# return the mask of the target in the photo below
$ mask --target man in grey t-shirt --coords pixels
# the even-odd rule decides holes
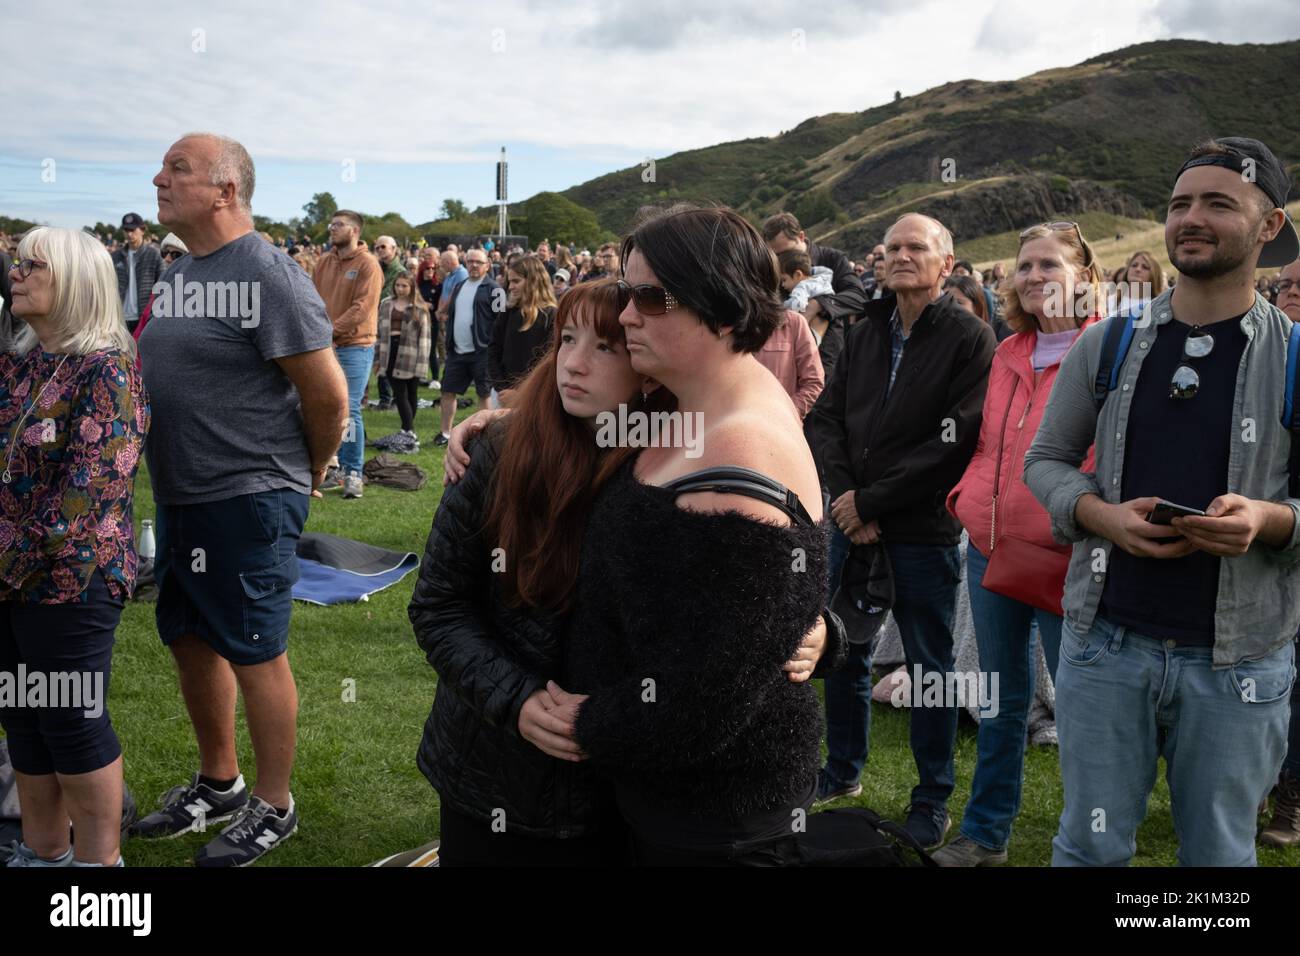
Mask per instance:
[[[155,285],[152,312],[139,342],[143,374],[152,402],[154,425],[145,448],[157,511],[157,626],[177,662],[181,688],[196,733],[201,766],[190,782],[176,787],[162,808],[139,821],[132,832],[145,837],[172,836],[234,817],[238,825],[223,829],[195,858],[199,866],[247,865],[296,831],[297,816],[289,786],[296,740],[297,692],[286,654],[297,548],[310,497],[340,440],[347,413],[347,385],[332,348],[332,325],[310,279],[288,258],[253,232],[250,204],[255,173],[242,145],[212,133],[186,136],[171,147],[153,184],[158,188],[159,220],[183,239],[191,253],[177,260]],[[250,798],[234,750],[236,689],[243,692],[258,776]]]

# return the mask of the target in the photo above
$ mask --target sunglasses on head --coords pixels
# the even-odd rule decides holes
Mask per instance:
[[[1187,362],[1206,357],[1212,352],[1215,342],[1214,336],[1194,327],[1189,332],[1184,344],[1183,353],[1183,363],[1176,368],[1169,386],[1169,398],[1182,400],[1195,398],[1199,391],[1200,379],[1196,370]]]
[[[675,297],[662,287],[645,284],[632,286],[622,280],[618,280],[619,306],[620,313],[626,307],[629,301],[635,302],[638,311],[643,314],[653,316],[662,315],[680,305]]]
[[[1030,227],[1020,233],[1019,238],[1022,244],[1028,239],[1033,231],[1038,228],[1045,228],[1055,231],[1074,231],[1080,246],[1083,250],[1085,255],[1084,268],[1092,266],[1093,258],[1091,250],[1084,239],[1079,224],[1073,221],[1056,221],[1041,224],[1038,226]]]

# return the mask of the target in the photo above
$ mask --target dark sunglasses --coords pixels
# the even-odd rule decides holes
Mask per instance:
[[[653,316],[662,315],[672,309],[677,308],[679,304],[675,297],[662,287],[645,284],[632,286],[622,280],[618,280],[619,306],[620,313],[626,307],[629,301],[634,301],[638,311],[645,315]]]
[[[1040,224],[1041,226],[1030,227],[1020,233],[1019,238],[1022,244],[1034,229],[1042,227],[1055,231],[1070,231],[1074,232],[1085,255],[1084,267],[1086,268],[1092,265],[1093,257],[1091,249],[1084,239],[1079,224],[1073,221],[1057,221]]]
[[[1183,363],[1175,371],[1171,380],[1169,390],[1169,397],[1173,399],[1192,399],[1198,394],[1200,382],[1199,375],[1193,367],[1185,363],[1208,356],[1212,351],[1215,343],[1214,336],[1193,327],[1189,332],[1183,348]]]
[[[9,267],[11,271],[17,271],[23,280],[29,278],[34,268],[44,268],[48,267],[48,263],[42,260],[30,258],[26,258],[21,260],[15,261]]]
[[[162,253],[162,259],[170,259],[177,258],[185,254],[179,250],[173,249],[168,249]]]

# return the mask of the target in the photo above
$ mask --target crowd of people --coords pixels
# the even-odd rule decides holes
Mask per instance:
[[[860,261],[811,240],[789,212],[756,226],[725,206],[647,207],[622,241],[596,250],[424,247],[405,258],[391,236],[367,246],[359,213],[337,210],[326,249],[276,243],[252,229],[253,160],[234,140],[194,133],[170,147],[154,180],[166,238],[155,249],[132,212],[116,250],[83,231],[34,228],[4,258],[5,341],[0,352],[0,670],[96,672],[107,686],[116,623],[137,577],[132,481],[144,454],[157,507],[157,633],[174,658],[200,761],[131,832],[146,839],[225,825],[196,856],[203,867],[250,864],[293,834],[297,694],[287,655],[297,545],[314,494],[362,497],[363,408],[371,375],[399,415],[398,450],[415,450],[419,383],[441,391],[438,431],[447,477],[408,612],[416,641],[439,676],[417,763],[438,793],[442,865],[797,865],[817,862],[818,806],[860,794],[870,752],[873,643],[886,610],[895,618],[912,681],[948,688],[909,714],[916,783],[901,814],[905,838],[948,867],[1004,863],[1021,802],[1027,725],[1040,643],[1054,682],[1064,806],[1051,852],[1054,866],[1120,866],[1131,860],[1161,756],[1165,759],[1182,865],[1253,865],[1257,843],[1300,846],[1300,721],[1295,699],[1300,597],[1300,240],[1284,209],[1291,180],[1262,142],[1230,136],[1197,145],[1174,174],[1164,233],[1172,275],[1146,250],[1107,271],[1078,223],[1052,220],[1023,229],[1014,261],[981,272],[956,256],[949,228],[919,211],[902,214]],[[123,754],[106,713],[0,706],[25,818],[10,866],[118,866]],[[959,831],[949,839],[960,694],[953,693],[955,607],[964,570],[980,664],[997,697],[979,721],[976,765]],[[241,691],[256,765],[251,790],[235,754],[235,694]],[[681,425],[653,439],[604,436],[610,419]],[[481,409],[453,428],[472,384]],[[182,277],[207,295],[163,294]]]

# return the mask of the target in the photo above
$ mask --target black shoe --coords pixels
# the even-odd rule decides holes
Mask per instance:
[[[396,406],[393,400],[380,400],[377,406],[377,411],[384,411],[391,410]]]
[[[130,829],[130,835],[147,838],[176,837],[189,832],[202,833],[209,826],[230,820],[248,803],[249,797],[242,774],[228,791],[221,792],[199,782],[199,774],[195,774],[191,784],[174,787],[163,796],[161,809],[147,815],[133,824]]]
[[[467,398],[457,398],[457,407],[461,409],[472,407],[475,403],[473,399]]]
[[[438,447],[446,446],[449,442],[449,436],[439,433],[433,440],[433,444]]]
[[[292,796],[286,816],[280,817],[273,806],[255,795],[236,819],[202,849],[195,858],[195,865],[201,867],[242,867],[250,864],[294,834],[299,823]]]
[[[951,825],[951,818],[945,808],[924,803],[918,803],[910,805],[906,812],[906,819],[903,826],[926,851],[934,850],[941,846]]]
[[[826,768],[819,770],[814,802],[814,807],[843,797],[856,797],[861,795],[862,789],[860,782],[849,784],[842,783],[832,780],[827,773]]]

